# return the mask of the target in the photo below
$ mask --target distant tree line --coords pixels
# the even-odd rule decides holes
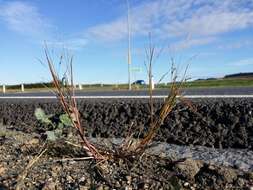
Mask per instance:
[[[227,75],[224,76],[224,78],[244,78],[253,77],[253,72],[250,72],[246,73],[239,73]]]
[[[30,88],[28,89],[33,88],[43,88],[47,87],[50,88],[54,87],[54,86],[52,82],[46,82],[44,83],[28,83],[24,84],[25,88]],[[17,84],[19,85],[7,85],[7,88],[10,89],[19,89],[21,84]]]

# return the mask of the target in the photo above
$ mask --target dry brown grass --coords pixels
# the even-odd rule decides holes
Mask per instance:
[[[74,128],[76,129],[81,140],[81,145],[87,154],[87,156],[94,159],[96,164],[96,168],[101,172],[101,176],[108,173],[109,163],[114,162],[117,160],[122,159],[128,160],[140,158],[141,157],[156,135],[158,130],[163,123],[165,119],[175,106],[177,102],[177,97],[180,96],[180,91],[184,82],[185,82],[185,77],[178,83],[178,76],[173,64],[171,73],[172,77],[172,83],[169,94],[161,108],[158,114],[154,114],[153,98],[152,79],[152,67],[154,62],[156,50],[150,42],[150,47],[146,50],[147,62],[147,71],[149,79],[149,94],[150,96],[149,100],[150,108],[150,124],[147,133],[144,134],[144,138],[140,139],[135,139],[133,134],[137,132],[132,130],[132,126],[129,126],[129,132],[127,137],[123,141],[121,145],[113,146],[110,148],[104,146],[100,146],[92,144],[85,136],[85,127],[81,126],[79,113],[75,97],[75,92],[73,78],[73,69],[72,67],[73,57],[69,58],[67,63],[68,69],[62,78],[60,78],[55,70],[54,64],[48,52],[47,48],[45,48],[45,54],[48,67],[53,80],[54,87],[57,98],[61,104],[65,113],[68,115],[72,122]],[[60,64],[63,59],[63,56],[60,57]]]
[[[68,71],[66,71],[65,75],[61,80],[57,74],[55,70],[53,62],[49,55],[47,48],[45,48],[45,54],[47,63],[52,77],[56,95],[63,108],[64,112],[68,115],[71,120],[74,127],[77,131],[81,140],[83,149],[84,149],[88,156],[92,157],[96,160],[100,160],[104,158],[96,148],[93,144],[91,144],[85,136],[84,132],[84,128],[85,127],[81,126],[80,120],[80,117],[75,97],[75,92],[73,78],[73,66],[72,68],[73,57],[70,58],[67,66],[69,66]],[[63,58],[62,54],[60,61],[60,64]]]
[[[126,155],[142,155],[145,150],[152,141],[165,119],[176,105],[178,100],[178,99],[188,106],[192,107],[190,102],[182,97],[181,92],[183,85],[186,81],[186,73],[188,66],[186,68],[183,74],[182,79],[178,81],[178,75],[176,67],[174,65],[174,59],[171,59],[171,84],[169,93],[157,115],[154,115],[153,96],[152,82],[153,72],[153,65],[155,60],[160,54],[156,55],[156,48],[153,46],[150,35],[150,41],[149,46],[146,50],[146,59],[147,65],[146,63],[147,72],[149,80],[149,94],[150,116],[150,123],[148,131],[145,135],[143,139],[134,139],[132,135],[136,132],[129,133],[128,137],[124,141],[121,147],[121,151]],[[159,82],[169,73],[167,72],[160,78]],[[162,52],[160,50],[158,53]]]

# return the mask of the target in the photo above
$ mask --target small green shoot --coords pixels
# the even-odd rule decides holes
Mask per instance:
[[[50,114],[50,115],[45,114],[44,110],[40,108],[37,108],[35,111],[35,115],[36,119],[42,123],[42,124],[49,125],[53,126],[53,130],[49,130],[44,133],[47,135],[47,140],[51,141],[55,141],[58,139],[64,137],[62,136],[63,132],[63,129],[67,127],[71,127],[73,125],[71,120],[68,116],[67,114],[63,114],[59,116],[59,122],[57,123],[55,123],[50,119],[54,116]]]
[[[48,124],[48,125],[52,124],[52,122],[49,118],[52,116],[50,115],[46,115],[43,109],[39,108],[38,107],[35,111],[35,115],[36,119],[43,123]]]

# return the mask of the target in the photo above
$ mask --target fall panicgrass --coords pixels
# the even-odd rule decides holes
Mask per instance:
[[[156,56],[156,50],[151,41],[151,35],[150,40],[149,46],[146,50],[146,54],[147,64],[145,64],[147,71],[149,82],[149,90],[150,122],[148,130],[142,139],[133,139],[134,132],[129,134],[123,142],[122,146],[120,147],[123,152],[134,155],[141,155],[152,141],[156,135],[160,127],[163,123],[165,119],[173,109],[176,105],[179,99],[182,103],[193,108],[190,102],[184,99],[181,92],[183,85],[186,81],[186,73],[188,66],[186,68],[183,74],[183,78],[178,82],[178,74],[175,65],[174,59],[171,59],[171,84],[169,93],[157,115],[154,114],[153,97],[152,79],[153,75],[153,65],[155,60],[158,56]],[[159,81],[160,83],[164,79],[168,72],[166,72]],[[144,131],[139,132],[143,133]]]
[[[140,159],[156,135],[160,127],[163,123],[165,119],[176,105],[178,96],[183,100],[182,96],[180,96],[180,91],[185,81],[185,77],[179,82],[177,82],[178,78],[174,65],[172,64],[171,74],[172,78],[172,84],[170,88],[170,92],[158,113],[159,114],[154,114],[153,98],[152,77],[152,68],[155,57],[155,49],[150,43],[149,49],[146,50],[146,54],[148,61],[147,70],[149,81],[149,92],[150,118],[150,122],[148,130],[144,135],[143,139],[138,139],[134,138],[135,131],[133,131],[132,124],[129,128],[128,134],[126,138],[122,141],[121,145],[113,145],[113,144],[109,147],[101,145],[93,145],[85,136],[84,129],[81,125],[80,121],[80,117],[75,96],[73,77],[73,70],[72,66],[73,58],[71,57],[67,63],[68,65],[68,69],[65,73],[62,79],[57,74],[54,67],[53,61],[52,61],[46,48],[45,49],[45,54],[47,63],[52,77],[56,95],[63,108],[64,112],[68,115],[72,122],[73,126],[77,131],[81,140],[81,145],[87,154],[89,158],[93,158],[95,161],[95,168],[98,169],[102,177],[110,172],[108,168],[110,168],[109,163],[114,162],[121,159],[128,161]],[[63,59],[61,55],[60,64]],[[139,134],[144,133],[144,131],[140,131]],[[161,77],[164,78],[165,74]]]
[[[101,153],[97,150],[95,146],[89,142],[84,133],[84,129],[81,125],[80,121],[80,117],[75,96],[74,84],[73,79],[73,69],[72,67],[73,57],[71,57],[68,63],[69,68],[68,72],[65,73],[63,78],[61,80],[57,74],[55,70],[53,62],[50,57],[47,48],[45,48],[45,54],[47,63],[52,77],[56,95],[63,108],[64,112],[68,115],[71,120],[74,127],[77,131],[82,142],[82,146],[88,156],[92,157],[96,160],[100,160],[104,158]],[[60,63],[62,62],[63,56],[61,56]]]

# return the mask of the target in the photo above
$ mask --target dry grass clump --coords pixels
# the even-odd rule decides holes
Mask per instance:
[[[93,159],[94,166],[93,168],[104,180],[109,179],[113,172],[113,163],[117,162],[118,163],[122,162],[128,163],[132,163],[132,161],[141,160],[146,149],[151,144],[153,139],[156,135],[158,130],[163,123],[165,119],[175,106],[177,102],[178,97],[183,100],[180,95],[180,91],[185,80],[185,76],[179,83],[176,71],[173,64],[171,73],[172,79],[172,83],[169,94],[158,113],[159,114],[154,115],[153,100],[152,77],[152,67],[155,55],[155,48],[150,45],[148,50],[147,48],[146,54],[148,63],[147,69],[149,80],[149,94],[150,96],[149,100],[150,106],[150,122],[148,130],[144,135],[144,138],[140,139],[135,139],[133,134],[135,133],[130,126],[129,130],[129,134],[120,145],[114,145],[109,148],[105,146],[92,144],[85,136],[85,126],[82,126],[80,120],[80,116],[75,97],[75,87],[73,79],[73,57],[65,57],[61,54],[59,64],[61,65],[65,58],[67,69],[61,78],[57,72],[56,72],[53,61],[46,47],[45,50],[46,63],[51,74],[54,87],[54,92],[64,111],[71,121],[72,125],[76,130],[78,134],[80,144],[86,154],[88,159]],[[47,150],[47,148],[44,149],[32,160],[30,162],[22,174],[19,178],[20,184],[26,176],[28,171]]]
[[[150,43],[148,48],[146,50],[146,59],[147,64],[146,65],[149,82],[149,94],[150,116],[150,122],[148,130],[143,139],[136,139],[138,140],[132,138],[133,134],[128,136],[121,147],[122,152],[134,155],[141,155],[152,141],[156,135],[158,130],[163,123],[165,119],[176,105],[179,99],[185,104],[191,107],[190,102],[186,100],[181,96],[181,92],[183,85],[186,81],[186,73],[188,66],[186,68],[183,74],[183,78],[178,82],[178,75],[176,67],[174,65],[174,59],[171,60],[172,65],[171,68],[171,84],[170,88],[169,93],[157,115],[154,115],[153,96],[152,80],[153,74],[153,65],[155,60],[160,54],[156,55],[156,49],[152,44],[150,38]],[[159,82],[169,73],[167,72],[160,78]]]
[[[75,92],[73,80],[73,69],[72,65],[73,57],[71,57],[68,66],[69,66],[69,70],[65,73],[65,76],[61,79],[60,79],[55,70],[52,59],[51,59],[47,50],[46,48],[45,50],[45,54],[48,66],[52,77],[56,95],[63,108],[64,112],[68,115],[72,122],[73,126],[77,131],[81,140],[82,146],[88,156],[92,157],[96,160],[100,160],[105,158],[101,155],[101,154],[95,147],[95,146],[90,143],[85,136],[84,131],[84,129],[80,122],[80,117],[75,97]],[[63,83],[59,82],[63,80]],[[62,60],[61,58],[60,62],[60,64]],[[70,82],[69,80],[70,77]]]
[[[153,100],[152,77],[152,66],[154,61],[155,53],[155,48],[150,44],[149,48],[146,50],[146,54],[148,63],[148,67],[147,68],[149,80],[150,108],[150,125],[147,133],[145,134],[143,139],[134,139],[131,131],[128,137],[124,140],[121,146],[115,147],[114,146],[115,150],[107,150],[100,147],[99,148],[94,145],[85,137],[84,133],[85,127],[81,126],[79,113],[75,97],[75,92],[73,78],[73,70],[72,66],[73,58],[68,59],[67,67],[68,69],[62,78],[58,76],[55,70],[53,61],[50,57],[48,50],[45,47],[45,54],[47,63],[52,77],[56,95],[63,108],[64,112],[68,115],[72,122],[73,126],[77,131],[81,140],[82,146],[84,150],[89,157],[93,157],[95,160],[99,162],[107,160],[111,158],[120,157],[128,157],[140,155],[144,152],[146,147],[150,144],[157,133],[158,130],[163,123],[165,119],[172,110],[176,104],[178,96],[180,97],[180,92],[182,85],[185,81],[185,78],[179,82],[177,82],[178,78],[174,65],[172,65],[172,69],[171,73],[172,77],[172,83],[169,94],[161,108],[158,115],[154,115],[153,106]],[[62,55],[60,59],[60,64],[63,59]]]

